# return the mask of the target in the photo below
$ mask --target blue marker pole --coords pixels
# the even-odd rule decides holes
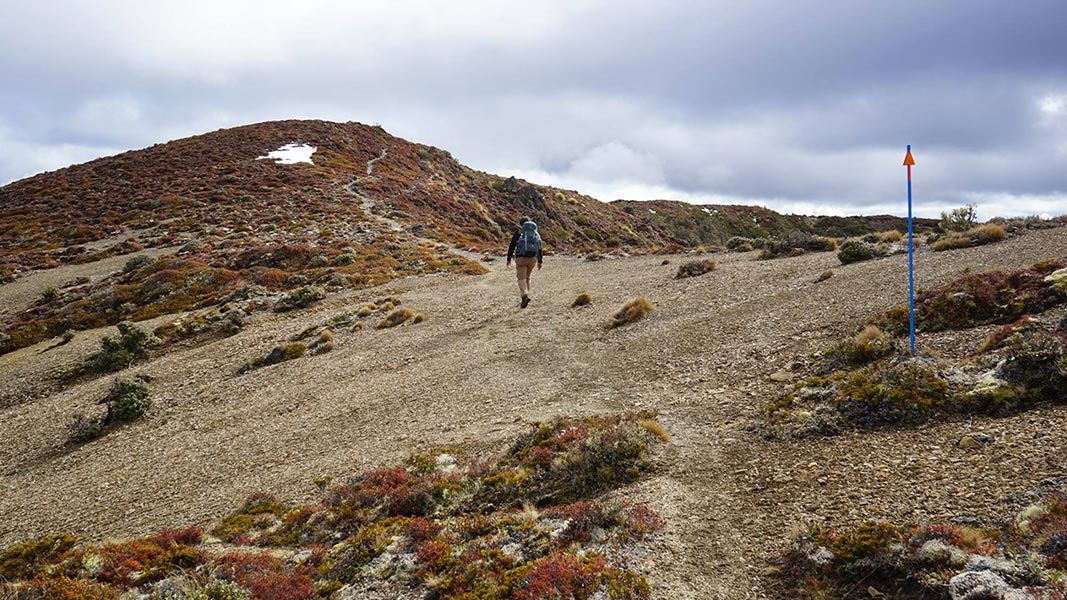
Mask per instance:
[[[915,163],[911,153],[911,147],[909,143],[903,165],[907,166],[908,218],[908,259],[909,281],[909,313],[910,349],[911,353],[915,354],[915,295],[914,272],[914,259],[912,195],[912,167]]]

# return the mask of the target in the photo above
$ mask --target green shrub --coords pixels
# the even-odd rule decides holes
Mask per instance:
[[[100,350],[89,358],[87,365],[88,370],[96,372],[114,372],[125,368],[137,360],[147,355],[148,349],[159,344],[160,340],[143,327],[128,321],[124,321],[117,324],[118,335],[110,335],[102,338]]]
[[[252,597],[251,593],[234,583],[223,581],[213,581],[202,585],[196,584],[190,589],[186,591],[182,600],[250,600]]]
[[[841,246],[837,256],[842,264],[850,264],[863,261],[870,260],[879,256],[876,246],[859,240],[847,240]]]
[[[798,256],[806,252],[824,252],[837,250],[837,242],[832,238],[817,236],[801,231],[793,231],[785,236],[768,238],[763,242],[761,252],[757,259],[764,260],[779,258],[785,256]]]
[[[107,413],[105,417],[105,424],[127,422],[135,419],[145,414],[150,407],[151,403],[148,385],[144,380],[137,378],[131,379],[117,378],[113,383],[105,400],[107,407]]]
[[[274,309],[277,312],[285,312],[300,308],[306,307],[326,297],[326,292],[322,288],[311,286],[304,286],[286,294],[275,304]]]
[[[947,232],[959,232],[966,231],[973,228],[977,225],[977,220],[976,205],[971,204],[966,206],[954,209],[950,212],[942,212],[939,226],[942,231]]]
[[[37,574],[44,572],[47,567],[55,563],[69,550],[74,547],[76,539],[68,534],[59,534],[45,536],[14,544],[0,551],[0,580],[12,581],[33,579]]]
[[[116,378],[102,402],[107,408],[105,413],[96,417],[91,417],[81,413],[75,414],[69,425],[69,441],[73,443],[84,443],[100,437],[115,425],[136,420],[145,414],[151,406],[150,392],[147,383],[141,379]]]
[[[755,247],[753,243],[754,239],[740,236],[735,236],[728,239],[726,243],[727,249],[731,250],[744,252],[753,250]]]
[[[128,259],[125,264],[122,271],[124,274],[128,274],[154,262],[154,259],[148,256],[142,255]]]

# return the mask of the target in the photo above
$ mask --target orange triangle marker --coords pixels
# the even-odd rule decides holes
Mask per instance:
[[[906,154],[903,164],[905,166],[911,166],[916,164],[914,159],[909,149]]]

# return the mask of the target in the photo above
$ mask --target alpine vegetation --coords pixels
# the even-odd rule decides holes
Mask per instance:
[[[106,407],[106,412],[95,417],[79,413],[74,416],[69,427],[69,440],[73,443],[84,443],[99,437],[115,426],[138,419],[145,414],[151,405],[151,401],[147,382],[139,378],[116,378],[102,402]]]
[[[699,276],[712,271],[716,269],[716,261],[709,259],[702,259],[700,260],[690,261],[680,265],[675,278],[680,279]]]
[[[623,305],[613,316],[609,325],[610,329],[633,323],[641,319],[649,313],[653,308],[652,303],[643,297],[639,297],[632,300]]]
[[[136,540],[78,544],[74,536],[49,536],[20,543],[0,551],[0,593],[21,597],[106,598],[149,594],[163,588],[174,592],[167,597],[204,598],[306,599],[314,597],[348,598],[372,587],[386,597],[479,598],[499,600],[552,598],[646,600],[652,596],[647,578],[631,569],[637,545],[653,543],[664,521],[646,505],[600,499],[604,494],[638,480],[651,470],[653,448],[670,438],[649,412],[559,420],[534,425],[499,453],[469,454],[452,449],[413,455],[399,465],[369,470],[329,485],[317,504],[292,505],[266,493],[255,493],[211,530],[217,544],[211,545],[200,528],[170,529]]]

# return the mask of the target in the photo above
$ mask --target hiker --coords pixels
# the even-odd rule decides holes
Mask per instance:
[[[520,307],[525,309],[530,302],[530,278],[535,266],[539,269],[543,267],[542,241],[537,229],[537,225],[528,217],[523,217],[519,224],[520,229],[513,234],[508,250],[507,259],[507,266],[510,267],[513,257],[516,264],[517,277],[521,300]]]

